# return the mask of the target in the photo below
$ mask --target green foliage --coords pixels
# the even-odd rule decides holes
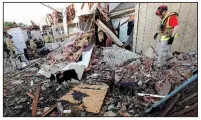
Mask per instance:
[[[7,21],[5,22],[4,23],[4,28],[12,28],[14,26],[13,22]],[[27,27],[27,25],[21,22],[17,24],[17,26],[22,27]]]
[[[27,27],[27,25],[21,22],[17,24],[19,25],[17,26],[22,27]]]
[[[9,28],[13,26],[13,22],[4,22],[4,28]]]

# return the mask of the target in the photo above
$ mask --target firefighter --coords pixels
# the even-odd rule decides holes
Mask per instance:
[[[167,66],[167,64],[166,60],[167,60],[172,57],[171,48],[173,42],[177,36],[178,27],[178,13],[174,12],[168,12],[168,7],[164,5],[163,5],[157,8],[156,15],[160,17],[161,19],[161,21],[158,32],[154,35],[154,39],[156,39],[159,33],[160,38],[158,44],[157,42],[157,46],[156,51],[158,56],[157,58],[156,67],[160,67]]]

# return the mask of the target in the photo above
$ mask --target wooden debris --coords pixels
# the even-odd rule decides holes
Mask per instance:
[[[118,16],[127,14],[135,12],[135,8],[132,8],[128,9],[115,12],[112,12],[110,16],[110,18],[113,18],[118,17]]]
[[[35,96],[33,100],[32,107],[32,116],[36,116],[37,108],[37,106],[39,98],[40,91],[41,85],[40,81],[37,85],[36,90]]]
[[[45,112],[41,114],[41,117],[43,117],[47,115],[53,110],[57,107],[57,106],[55,103],[50,109]]]
[[[62,97],[61,96],[60,100],[65,100],[75,104],[78,103],[83,102],[83,106],[85,106],[86,107],[86,111],[95,113],[99,113],[103,102],[106,94],[108,90],[109,86],[105,84],[99,85],[93,85],[81,84],[76,86],[72,89],[72,90]],[[77,108],[79,109],[80,108],[83,107],[81,106]]]
[[[198,93],[197,92],[193,94],[183,100],[178,103],[178,105],[181,105],[192,98],[198,95]]]
[[[34,99],[34,94],[33,96],[30,92],[26,92],[27,95],[33,99]]]
[[[181,95],[182,94],[178,94],[176,97],[175,99],[174,97],[174,100],[172,102],[166,109],[162,114],[161,116],[164,117],[166,114],[167,116],[167,114],[172,108],[179,99]]]
[[[95,20],[95,15],[94,13],[92,20],[91,18],[91,22],[90,25],[88,29],[90,30],[91,27]]]
[[[121,111],[120,110],[119,115],[125,117],[130,117],[131,115],[126,112]]]
[[[171,117],[175,117],[185,113],[198,107],[198,103],[197,102],[191,106],[187,108],[185,108],[182,110],[171,115],[169,116]]]
[[[83,9],[85,3],[82,3],[81,9]]]
[[[56,111],[52,112],[50,116],[53,117],[55,116],[56,112],[54,112]]]
[[[78,106],[73,107],[75,108],[73,109],[84,111],[84,105],[82,104]]]
[[[102,30],[108,35],[111,37],[113,42],[119,46],[123,46],[123,44],[111,30],[101,21],[98,19],[96,23],[100,28]]]
[[[108,21],[110,20],[106,14],[107,13],[103,13],[105,12],[101,9],[103,8],[100,8],[99,6],[97,7],[101,14],[103,15],[107,22]]]

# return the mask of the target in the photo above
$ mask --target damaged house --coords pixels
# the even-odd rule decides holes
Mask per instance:
[[[197,53],[197,31],[196,27],[197,15],[197,3],[166,3],[170,11],[174,11],[179,13],[179,20],[182,28],[179,32],[180,35],[173,45],[173,58],[167,61],[169,66],[165,69],[163,68],[159,69],[155,67],[156,56],[155,47],[157,42],[153,38],[160,20],[155,16],[155,11],[161,3],[73,3],[66,6],[60,11],[53,12],[54,14],[46,15],[49,20],[49,25],[41,25],[42,33],[47,32],[52,32],[52,42],[45,43],[45,47],[50,51],[47,54],[37,59],[29,61],[29,65],[25,67],[21,70],[17,70],[4,73],[4,116],[14,116],[67,117],[77,116],[81,117],[92,116],[113,116],[130,117],[159,116],[198,116],[197,110],[198,98],[198,81],[197,72],[198,68]],[[194,11],[188,18],[188,11]],[[188,31],[189,35],[186,35],[184,31]]]

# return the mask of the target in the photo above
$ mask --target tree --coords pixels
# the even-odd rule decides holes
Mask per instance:
[[[4,28],[9,28],[13,27],[13,22],[9,22],[11,21],[7,22],[4,22]]]
[[[19,25],[17,26],[22,27],[27,27],[27,25],[21,22],[17,24]]]

